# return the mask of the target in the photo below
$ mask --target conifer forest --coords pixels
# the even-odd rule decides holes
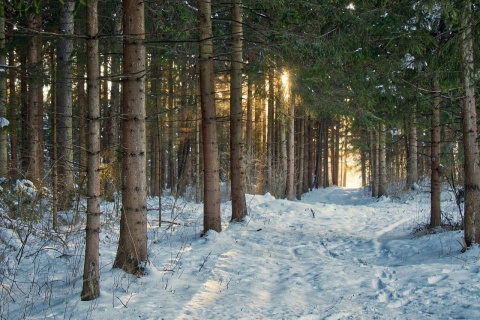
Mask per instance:
[[[222,0],[0,0],[0,239],[1,319],[33,318],[38,307],[33,301],[29,308],[13,308],[34,291],[43,292],[43,285],[27,287],[14,278],[20,277],[21,262],[49,249],[76,261],[73,300],[83,304],[107,295],[101,280],[107,268],[137,279],[152,277],[153,246],[162,247],[162,240],[151,240],[188,224],[182,215],[188,203],[196,207],[200,218],[191,241],[220,237],[224,228],[236,228],[254,218],[251,207],[258,197],[270,197],[288,203],[313,200],[309,194],[337,188],[358,188],[366,199],[404,203],[406,194],[428,194],[421,230],[455,230],[462,253],[475,251],[480,243],[480,163],[476,101],[478,85],[480,7],[470,0],[387,0],[379,1],[305,0],[300,1]],[[111,259],[102,263],[102,245],[110,233],[115,234]],[[450,195],[457,216],[454,220],[444,208],[445,194]],[[317,219],[321,213],[313,207],[302,208],[301,214]],[[216,318],[190,311],[177,319]],[[108,298],[127,310],[127,298]],[[364,310],[363,316],[388,317],[388,313],[375,314]],[[279,313],[280,318],[298,318],[298,314]],[[209,253],[198,269],[207,269]],[[151,314],[144,319],[162,319],[161,314]],[[259,225],[253,236],[268,229]],[[72,255],[71,241],[80,244]],[[176,265],[161,272],[177,272]],[[172,254],[179,256],[186,244]]]

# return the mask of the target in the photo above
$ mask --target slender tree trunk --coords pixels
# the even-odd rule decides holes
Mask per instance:
[[[383,123],[379,125],[378,137],[379,135],[378,146],[378,153],[379,161],[378,159],[379,174],[378,197],[387,196],[387,174],[386,151],[386,131],[385,126]]]
[[[57,107],[56,98],[57,83],[56,77],[57,73],[56,72],[55,53],[55,49],[52,44],[50,60],[52,61],[51,66],[51,74],[54,75],[52,82],[51,91],[51,95],[52,99],[51,104],[51,114],[53,114],[51,121],[52,135],[52,144],[53,146],[51,154],[52,162],[53,163],[51,172],[52,178],[52,229],[57,232],[58,216],[58,195],[59,197],[58,177],[58,114],[56,111]]]
[[[247,158],[246,165],[246,179],[245,179],[247,183],[246,188],[246,193],[253,193],[254,191],[253,184],[254,186],[254,149],[253,120],[253,86],[252,75],[249,75],[247,79],[247,90],[246,123],[245,137],[246,143],[246,154]]]
[[[310,177],[309,168],[309,155],[310,151],[309,146],[309,130],[308,128],[310,124],[310,120],[309,116],[305,116],[303,120],[303,126],[302,130],[303,134],[303,146],[304,153],[302,154],[303,164],[303,176],[302,181],[303,179],[302,190],[302,194],[309,192],[309,181]]]
[[[9,169],[10,171],[9,176],[11,179],[15,179],[18,177],[19,167],[19,162],[18,155],[19,157],[17,124],[18,112],[20,106],[18,102],[18,95],[16,90],[17,72],[12,70],[9,74],[9,99],[8,118],[10,122],[10,127],[13,128],[10,132],[10,165]],[[15,52],[12,46],[9,53],[9,66],[16,66],[15,59]],[[13,31],[13,25],[8,29]]]
[[[0,115],[1,119],[0,124],[0,177],[8,177],[8,139],[6,127],[7,125],[6,121],[7,109],[6,101],[7,95],[7,83],[6,72],[0,72]],[[5,42],[5,4],[4,0],[0,0],[0,65],[5,66],[7,61],[6,57]]]
[[[338,173],[336,165],[337,163],[337,155],[336,150],[337,140],[336,142],[337,133],[336,135],[337,129],[337,124],[335,123],[331,126],[331,131],[330,133],[331,137],[330,142],[330,149],[331,157],[330,155],[331,167],[330,165],[331,173],[331,177],[333,186],[338,186],[338,178],[337,173]]]
[[[87,79],[88,131],[87,188],[87,211],[86,234],[85,254],[83,278],[83,286],[81,296],[82,300],[87,301],[96,299],[100,294],[99,251],[100,216],[101,212],[100,207],[100,119],[100,74],[98,40],[98,0],[92,0],[87,7],[86,17],[87,27]]]
[[[328,149],[329,133],[329,120],[325,121],[324,129],[323,150],[323,157],[324,157],[323,161],[324,167],[323,171],[324,175],[323,182],[323,187],[325,188],[330,186],[329,173],[329,168],[328,153],[329,147]]]
[[[258,104],[255,109],[255,126],[254,130],[255,134],[255,148],[256,152],[252,156],[254,160],[255,165],[254,169],[255,179],[255,193],[262,194],[265,192],[266,188],[266,170],[265,170],[267,162],[266,141],[266,133],[267,127],[266,122],[265,103],[265,99],[260,96]],[[266,88],[266,78],[263,76],[255,90],[256,92],[261,91]],[[254,158],[256,154],[256,158]]]
[[[201,100],[204,167],[204,219],[203,234],[210,230],[221,232],[220,199],[219,172],[220,167],[219,164],[216,116],[213,53],[212,29],[211,16],[211,0],[200,0],[199,5],[200,39],[200,56],[199,60],[200,68],[200,94]]]
[[[408,142],[407,165],[407,187],[412,187],[412,185],[418,181],[418,162],[417,137],[416,114],[416,110],[415,106],[414,106],[408,122]]]
[[[307,124],[308,124],[307,131],[307,135],[308,135],[307,139],[308,155],[307,160],[308,158],[308,190],[312,190],[314,186],[315,155],[314,157],[315,150],[314,137],[313,121],[310,116],[309,116]]]
[[[60,8],[59,19],[59,27],[60,33],[66,36],[59,39],[57,44],[56,91],[56,108],[57,128],[58,132],[57,136],[58,142],[57,154],[58,158],[56,163],[58,172],[59,184],[58,204],[61,211],[70,207],[74,184],[73,165],[73,157],[72,94],[73,75],[72,66],[73,39],[68,37],[74,34],[74,18],[75,0],[65,0]]]
[[[78,139],[75,141],[78,141],[77,148],[78,156],[78,160],[81,172],[80,179],[80,183],[82,183],[84,179],[87,168],[87,142],[88,138],[87,131],[87,118],[85,84],[85,62],[84,58],[80,55],[78,55],[77,74],[78,81],[77,86],[77,112],[76,116],[78,117]],[[81,35],[85,33],[80,29],[80,24],[76,24],[76,35]],[[78,44],[83,48],[83,44]]]
[[[465,191],[464,236],[466,245],[470,246],[474,243],[480,243],[480,188],[479,153],[477,138],[477,122],[475,92],[474,57],[474,43],[471,18],[472,10],[472,4],[470,0],[466,0],[465,5],[464,14],[462,18],[462,22],[463,26],[461,35],[462,41],[463,86],[465,92],[462,112],[464,151]]]
[[[268,74],[268,102],[267,109],[268,107],[267,122],[267,181],[266,186],[268,191],[271,193],[273,184],[274,152],[274,127],[275,129],[274,120],[274,77],[274,68],[270,66]]]
[[[441,137],[440,114],[441,101],[439,77],[436,73],[433,85],[433,104],[431,137],[431,155],[430,153],[431,161],[431,206],[430,227],[437,227],[441,225],[441,208],[440,204],[441,188],[441,179],[442,169],[440,159],[440,141]]]
[[[371,156],[372,162],[371,166],[372,178],[372,197],[378,197],[379,195],[379,157],[378,136],[379,138],[378,130],[376,130],[371,132],[370,136],[371,146]]]
[[[367,187],[367,151],[364,145],[363,144],[360,151],[361,165],[361,186],[363,189],[366,185]]]
[[[285,102],[285,88],[282,81],[279,76],[277,83],[276,112],[276,117],[278,125],[278,141],[276,145],[278,145],[277,160],[278,158],[278,169],[276,172],[276,185],[275,190],[278,190],[277,193],[279,197],[285,198],[286,194],[287,174],[288,159],[287,158],[287,138],[286,134],[287,128],[287,120]],[[277,74],[282,74],[282,68],[278,66],[277,70]]]
[[[243,157],[244,151],[242,139],[242,80],[243,60],[242,56],[243,50],[243,29],[242,25],[243,21],[242,12],[242,5],[241,1],[235,1],[232,10],[232,39],[230,96],[230,146],[231,150],[230,155],[231,192],[232,210],[231,221],[242,221],[247,214],[245,195],[245,178],[244,159]]]
[[[28,98],[28,125],[29,127],[27,132],[28,136],[28,148],[27,152],[28,162],[26,176],[30,180],[36,184],[40,183],[43,177],[43,95],[42,80],[43,76],[42,67],[43,63],[42,42],[42,38],[38,35],[33,35],[30,39],[28,54],[29,83]],[[28,26],[32,31],[41,32],[42,28],[42,17],[38,14],[30,14],[28,17]]]
[[[341,158],[340,151],[340,131],[341,123],[339,120],[336,122],[335,129],[335,140],[334,138],[335,144],[335,148],[334,155],[335,153],[334,162],[335,181],[334,185],[339,186],[341,186],[340,173],[340,163]]]
[[[28,67],[27,62],[27,52],[20,52],[20,59],[21,71],[20,78],[21,82],[20,89],[21,118],[21,170],[20,175],[24,176],[27,174],[30,164],[28,152],[29,144],[29,139],[30,135],[29,130],[31,129],[29,116],[28,93],[28,80],[27,71]]]
[[[203,192],[201,182],[201,152],[200,147],[201,143],[200,138],[200,119],[198,109],[199,111],[199,105],[197,100],[195,103],[195,152],[196,156],[195,163],[195,202],[199,204],[202,200],[202,196]]]
[[[294,200],[295,190],[295,95],[292,89],[290,95],[290,99],[288,111],[287,126],[287,181],[286,196],[288,200]]]
[[[316,150],[317,148],[316,157],[315,182],[315,188],[317,189],[321,186],[323,185],[323,147],[322,143],[323,137],[323,129],[324,123],[322,120],[318,120],[320,121],[317,121],[317,129]]]
[[[303,116],[297,120],[297,122],[299,129],[297,129],[298,135],[297,141],[298,149],[298,182],[297,184],[296,199],[301,200],[303,192],[304,178],[304,167],[305,145],[305,121]]]
[[[174,110],[175,107],[174,102],[174,62],[172,57],[169,62],[168,75],[167,81],[168,89],[168,107],[169,111],[167,114],[168,118],[167,123],[168,128],[167,132],[168,148],[168,169],[167,173],[168,177],[168,182],[167,187],[169,187],[173,195],[175,192],[177,180],[175,164],[175,159],[174,157],[175,153],[174,149],[176,145],[176,131],[175,127],[176,121],[176,113]]]

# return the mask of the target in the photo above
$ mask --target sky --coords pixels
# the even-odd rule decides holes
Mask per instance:
[[[461,254],[463,231],[450,231],[446,228],[426,229],[429,213],[429,192],[426,187],[394,198],[372,199],[364,190],[357,188],[333,188],[312,190],[299,201],[278,200],[270,195],[247,195],[248,217],[243,223],[230,223],[230,202],[222,203],[223,232],[209,232],[205,238],[200,237],[202,226],[202,206],[182,199],[162,198],[163,224],[158,228],[158,199],[150,199],[148,238],[149,262],[146,275],[138,278],[112,268],[118,242],[119,224],[114,203],[103,203],[101,242],[101,295],[96,301],[80,302],[84,241],[81,228],[67,229],[66,224],[72,214],[63,214],[65,229],[57,236],[47,236],[47,219],[19,233],[25,236],[21,241],[17,233],[3,225],[0,229],[1,261],[1,319],[319,319],[480,319],[480,251],[477,246]],[[442,194],[443,219],[453,224],[460,216],[453,196],[445,189]]]

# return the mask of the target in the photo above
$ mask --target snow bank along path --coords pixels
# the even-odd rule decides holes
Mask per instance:
[[[89,311],[93,318],[105,317],[123,319],[457,319],[480,319],[480,252],[476,247],[465,254],[460,254],[461,231],[418,236],[412,235],[412,229],[420,211],[425,211],[429,199],[413,200],[405,205],[387,200],[376,202],[358,190],[331,188],[311,192],[301,201],[276,200],[270,196],[247,196],[250,215],[245,223],[227,224],[222,234],[209,233],[206,239],[192,238],[191,242],[171,251],[171,264],[152,263],[149,276],[132,280],[132,287],[123,294],[117,290],[116,299],[126,301],[127,307],[123,306],[112,298],[112,293],[104,292],[94,309]],[[226,203],[223,207],[224,221],[228,221],[230,213]]]

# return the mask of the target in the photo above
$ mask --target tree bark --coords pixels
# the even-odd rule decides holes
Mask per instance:
[[[370,149],[371,167],[372,193],[372,197],[378,197],[379,195],[379,167],[378,146],[378,130],[374,130],[376,131],[371,131],[370,136]]]
[[[246,175],[246,187],[245,191],[250,194],[254,192],[254,188],[253,187],[255,183],[254,176],[254,149],[253,149],[256,144],[254,144],[253,125],[253,86],[252,75],[248,75],[247,80],[247,92],[246,115],[246,126],[245,130],[246,152],[246,169],[245,167]]]
[[[364,145],[362,145],[360,150],[361,172],[361,187],[364,188],[367,184],[367,151]]]
[[[323,147],[322,143],[323,137],[323,128],[324,124],[323,120],[318,120],[317,123],[317,128],[316,151],[317,149],[316,156],[315,181],[315,188],[317,189],[321,186],[323,185]]]
[[[287,138],[286,134],[287,128],[287,122],[286,109],[285,105],[287,101],[285,99],[285,88],[282,77],[283,76],[279,76],[277,82],[276,112],[277,132],[277,137],[276,144],[278,147],[276,155],[277,155],[277,160],[278,168],[275,172],[275,189],[278,197],[285,198],[286,194],[287,172],[288,161],[287,156]],[[276,74],[283,75],[282,67],[278,67]]]
[[[479,152],[477,138],[477,122],[475,92],[474,57],[474,43],[471,18],[472,10],[472,4],[470,0],[466,0],[464,12],[462,19],[461,45],[463,72],[462,77],[464,89],[464,99],[462,111],[463,136],[464,144],[464,159],[465,181],[464,191],[465,195],[464,224],[464,236],[467,247],[471,246],[474,243],[480,243],[480,195]]]
[[[211,11],[211,0],[200,0],[199,5],[200,39],[200,56],[199,60],[200,68],[200,95],[201,101],[202,123],[204,174],[204,217],[203,234],[210,230],[221,232],[219,169],[218,146],[216,116],[214,74]]]
[[[312,190],[314,186],[314,179],[316,159],[315,154],[315,145],[314,141],[315,135],[315,131],[313,127],[314,122],[309,115],[308,119],[306,131],[307,137],[307,147],[308,152],[307,159],[308,163],[307,167],[308,173],[308,191]]]
[[[76,115],[78,118],[78,136],[75,140],[79,142],[76,144],[78,156],[78,161],[81,171],[80,178],[81,184],[86,174],[87,166],[87,139],[88,141],[87,128],[88,125],[87,120],[86,100],[85,83],[85,58],[80,55],[77,56],[78,61],[77,68],[77,76],[78,80],[76,93],[77,97],[76,109]],[[80,24],[76,24],[75,27],[76,31],[76,35],[82,35],[85,33],[80,29]],[[83,44],[76,44],[82,47],[79,48],[84,49]]]
[[[127,272],[138,276],[143,275],[148,260],[147,249],[147,209],[146,198],[147,190],[146,175],[146,120],[145,89],[146,59],[144,42],[145,38],[144,13],[144,2],[136,0],[123,0],[123,71],[122,108],[122,146],[123,150],[122,163],[122,206],[120,224],[120,237],[116,256],[113,267],[122,269]]]
[[[3,120],[6,119],[6,113],[7,107],[6,103],[7,93],[6,89],[7,87],[7,83],[6,72],[0,72],[0,115],[2,122],[0,129],[0,177],[8,177],[8,140],[6,124]],[[5,66],[7,61],[6,57],[5,44],[5,4],[4,0],[0,0],[0,65]]]
[[[268,96],[267,109],[268,107],[267,116],[267,181],[266,186],[268,191],[271,192],[273,187],[273,180],[274,158],[274,127],[275,129],[274,120],[274,110],[275,106],[274,105],[275,100],[274,99],[275,95],[274,92],[274,69],[272,65],[268,72]]]
[[[432,127],[431,132],[431,155],[430,153],[431,161],[431,204],[430,227],[437,227],[441,225],[441,207],[440,203],[441,189],[441,179],[442,169],[440,159],[440,141],[441,137],[440,114],[441,101],[439,77],[437,73],[434,78],[433,89],[433,106],[431,123]]]
[[[329,176],[329,171],[328,150],[328,144],[329,138],[328,140],[329,133],[328,135],[329,129],[329,123],[328,119],[325,123],[324,128],[324,132],[323,137],[324,135],[323,144],[323,163],[324,167],[323,172],[324,175],[323,180],[323,186],[324,188],[329,187],[330,183]]]
[[[19,107],[18,94],[16,90],[17,74],[13,69],[9,74],[9,99],[8,118],[10,122],[10,128],[17,128]],[[10,164],[9,169],[10,171],[9,176],[11,179],[15,179],[18,177],[19,167],[18,168],[19,162],[18,155],[19,157],[18,146],[18,133],[17,129],[13,129],[15,130],[10,130]],[[16,66],[15,59],[15,52],[13,46],[9,52],[9,66]],[[13,26],[9,26],[9,30],[13,31]]]
[[[20,171],[19,175],[24,176],[27,174],[30,164],[28,152],[29,144],[29,140],[30,136],[29,131],[31,129],[29,116],[28,93],[28,81],[27,70],[28,66],[27,62],[28,54],[25,52],[20,52],[20,63],[21,67],[20,78],[20,93],[21,115],[21,160],[20,167],[21,173]]]
[[[305,166],[304,168],[305,145],[305,120],[303,116],[297,120],[298,128],[297,130],[298,134],[297,142],[298,156],[298,181],[296,190],[296,198],[301,201],[303,193],[304,178],[304,174]]]
[[[407,187],[411,188],[418,180],[418,160],[417,136],[416,115],[416,110],[415,105],[409,117],[408,126],[408,141],[407,164]]]
[[[289,93],[290,98],[288,110],[287,127],[287,179],[286,196],[287,200],[294,200],[295,190],[295,96],[293,90]]]
[[[81,299],[85,301],[96,299],[100,294],[99,251],[100,216],[101,212],[100,207],[100,99],[100,74],[98,40],[98,0],[92,0],[87,7],[86,17],[87,27],[87,89],[88,121],[87,184],[87,211],[86,234],[85,256],[83,278],[83,286],[81,295]]]
[[[242,12],[242,5],[241,1],[235,1],[232,10],[232,21],[231,70],[230,93],[230,167],[231,182],[232,221],[242,221],[247,214],[245,195],[245,177],[244,160],[243,156],[244,152],[242,134],[242,82],[243,60],[242,56],[243,50],[243,29],[242,25],[243,21]]]
[[[57,160],[58,178],[59,184],[58,205],[60,210],[64,210],[70,207],[74,184],[73,163],[73,157],[72,94],[73,75],[71,58],[73,50],[73,40],[70,36],[74,34],[74,18],[75,0],[65,0],[60,8],[59,19],[59,33],[66,36],[60,38],[57,43],[56,90],[55,89],[56,97],[57,138],[58,145],[57,150]]]
[[[378,193],[378,197],[387,196],[387,174],[386,151],[386,129],[383,123],[379,125],[379,130],[378,134],[379,138],[378,143],[378,158],[379,176]]]
[[[26,177],[36,184],[40,183],[43,177],[43,96],[42,79],[43,75],[42,70],[43,61],[42,44],[42,39],[40,35],[35,35],[30,38],[28,53],[29,84],[28,93],[28,138],[27,157],[28,161],[27,168]],[[42,28],[42,17],[38,14],[30,14],[28,17],[28,28],[35,32],[41,32]]]

